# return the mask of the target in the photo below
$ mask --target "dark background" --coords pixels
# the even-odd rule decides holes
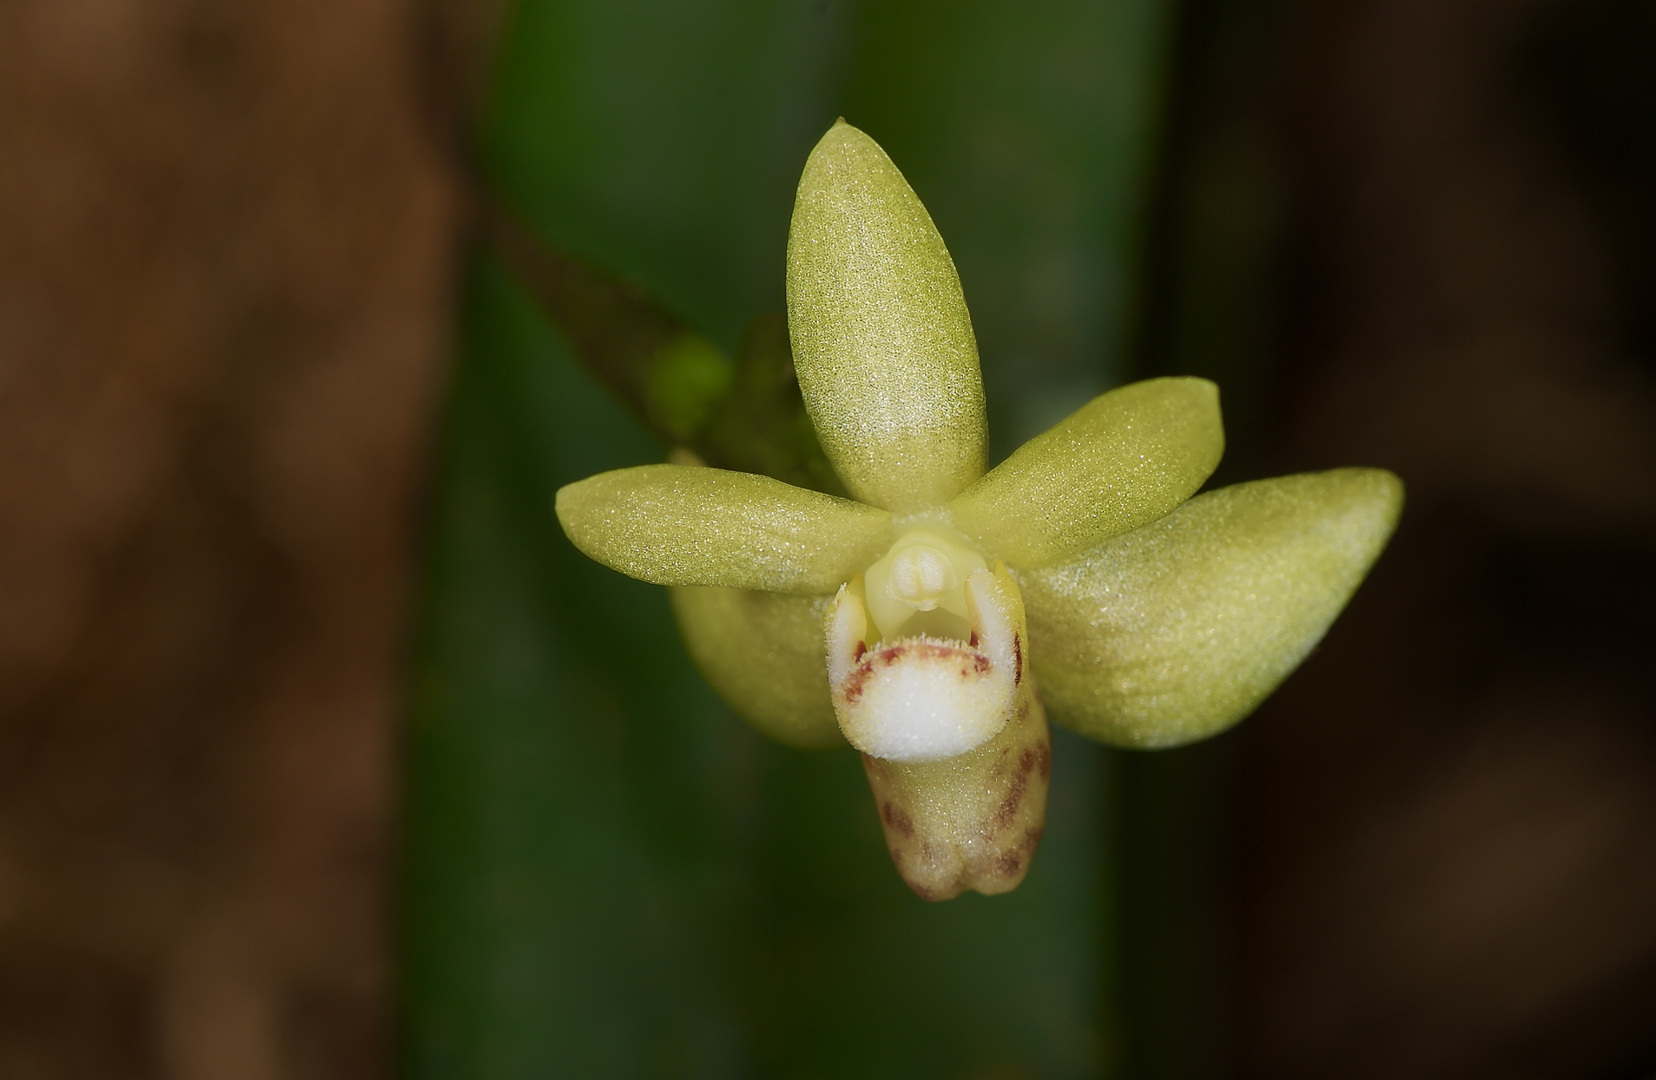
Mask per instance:
[[[1656,643],[1656,4],[1626,0],[1190,0],[1178,18],[1132,360],[1117,374],[1194,373],[1223,383],[1232,448],[1219,481],[1346,464],[1386,465],[1405,477],[1410,500],[1393,546],[1318,654],[1237,732],[1184,752],[1111,758],[1120,846],[1122,1059],[1130,1076],[1642,1077],[1656,1070],[1656,701],[1647,659]],[[15,0],[0,6],[0,1078],[379,1076],[392,1070],[394,858],[404,659],[468,237],[466,138],[497,13],[464,2]]]
[[[1141,815],[1188,812],[1190,788],[1227,793],[1184,827],[1190,857],[1148,840],[1134,856],[1156,882],[1133,910],[1159,943],[1202,931],[1173,971],[1140,939],[1143,1029],[1157,1031],[1157,1060],[1260,1076],[1636,1077],[1656,1072],[1656,694],[1649,606],[1656,591],[1656,336],[1656,5],[1621,0],[1243,4],[1212,0],[1190,8],[1155,272],[1154,369],[1207,373],[1224,383],[1237,476],[1381,461],[1406,478],[1409,500],[1395,541],[1319,653],[1234,735],[1169,758],[1134,758]],[[1194,1027],[1171,1020],[1202,985],[1216,988]],[[1196,883],[1208,899],[1169,915],[1164,894]]]

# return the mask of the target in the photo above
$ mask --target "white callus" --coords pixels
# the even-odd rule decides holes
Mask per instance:
[[[1001,732],[1013,714],[1019,686],[1024,682],[1025,622],[1021,595],[1003,566],[988,570],[979,556],[929,531],[907,534],[866,575],[842,588],[830,607],[826,621],[828,675],[834,709],[845,739],[867,755],[892,762],[934,761],[959,755],[985,744]],[[926,631],[897,636],[887,628]]]

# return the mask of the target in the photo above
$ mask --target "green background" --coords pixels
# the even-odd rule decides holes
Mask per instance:
[[[558,486],[604,469],[661,459],[663,448],[582,372],[553,327],[493,260],[478,254],[466,275],[462,324],[431,513],[409,732],[404,904],[404,1072],[415,1077],[665,1076],[914,1077],[1093,1076],[1111,1072],[1122,1055],[1115,950],[1114,758],[1068,733],[1056,733],[1049,829],[1027,882],[1013,895],[927,904],[910,895],[890,865],[859,762],[849,750],[814,753],[774,746],[744,727],[699,679],[677,639],[664,592],[590,564],[563,540],[549,509]],[[475,145],[483,183],[541,238],[640,285],[728,350],[752,315],[782,309],[782,255],[794,185],[810,146],[839,114],[880,140],[930,209],[958,264],[980,342],[996,457],[1126,375],[1171,8],[1156,2],[916,3],[527,1],[511,12]]]

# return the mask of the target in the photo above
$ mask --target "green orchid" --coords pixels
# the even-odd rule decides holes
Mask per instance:
[[[841,120],[811,152],[799,186],[787,250],[788,325],[800,389],[823,450],[852,500],[796,487],[766,476],[708,468],[691,457],[600,474],[559,490],[555,510],[569,539],[588,556],[633,577],[667,586],[688,648],[711,684],[758,730],[797,747],[851,744],[861,752],[894,863],[913,891],[928,899],[1011,890],[1023,879],[1043,829],[1051,756],[1046,718],[1113,746],[1170,747],[1218,733],[1249,714],[1317,644],[1386,544],[1401,510],[1402,483],[1383,469],[1343,469],[1242,484],[1196,495],[1224,451],[1217,388],[1203,379],[1167,378],[1134,383],[1098,397],[986,473],[986,410],[974,335],[954,264],[925,208],[881,147]]]

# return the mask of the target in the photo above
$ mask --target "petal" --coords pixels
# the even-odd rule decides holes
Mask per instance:
[[[829,593],[875,559],[890,542],[890,515],[860,504],[792,486],[768,477],[697,466],[662,464],[610,471],[564,487],[556,496],[556,514],[573,544],[590,557],[635,578],[666,585],[711,585],[792,593]]]
[[[1343,469],[1236,485],[1199,496],[1162,520],[1113,540],[1067,563],[1021,575],[1031,635],[1031,662],[1054,720],[1103,743],[1144,748],[1178,745],[1211,735],[1248,715],[1298,664],[1318,642],[1363,578],[1394,529],[1402,501],[1402,482],[1386,470]]]
[[[953,525],[989,555],[1026,569],[1049,564],[1093,548],[1103,541],[1159,519],[1188,499],[1213,471],[1223,454],[1224,438],[1215,384],[1199,378],[1163,378],[1133,383],[1100,396],[1025,445],[950,504]]]
[[[824,657],[823,622],[831,595],[801,596],[723,588],[681,587],[671,590],[672,605],[690,653],[708,681],[739,715],[765,734],[790,745],[812,748],[844,745],[831,702]]]
[[[986,442],[985,405],[975,341],[955,267],[926,210],[884,151],[864,133],[840,120],[809,156],[798,190],[788,244],[787,294],[790,331],[800,388],[824,450],[850,492],[865,502],[901,513],[941,505],[983,474]]]

